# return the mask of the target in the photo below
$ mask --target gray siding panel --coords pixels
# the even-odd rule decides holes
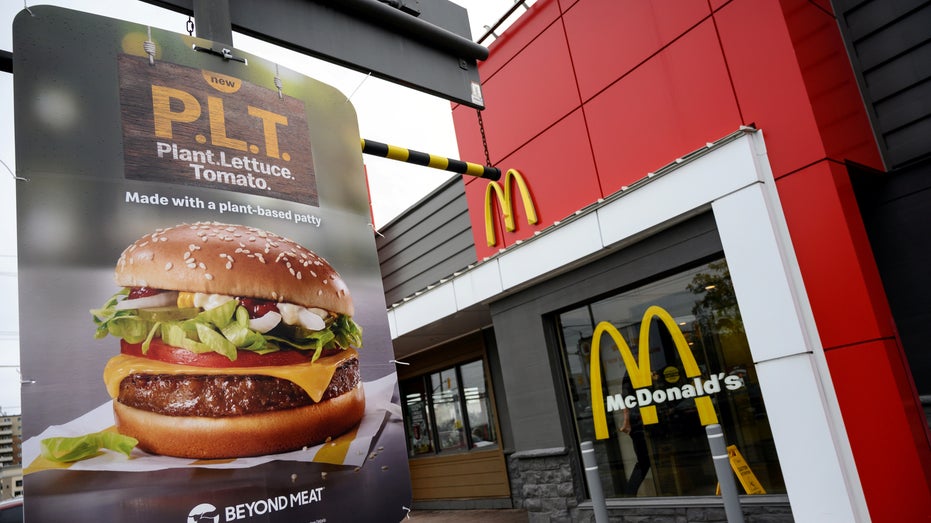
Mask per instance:
[[[931,287],[931,273],[928,269],[928,261],[931,257],[931,243],[914,240],[931,238],[931,160],[911,167],[900,169],[891,176],[885,173],[862,172],[854,168],[851,176],[860,206],[864,211],[864,221],[904,351],[908,359],[917,392],[921,396],[931,395],[931,327],[931,308],[927,306],[928,291]]]
[[[913,158],[928,154],[929,142],[931,139],[931,117],[930,117],[914,123],[903,129],[893,132],[887,133],[887,141],[890,154],[904,157]]]
[[[457,202],[460,195],[455,183],[442,186],[433,193],[410,208],[381,229],[382,235],[378,248],[387,258],[395,255],[409,247],[411,242],[409,238],[417,239],[424,237],[441,225],[455,220],[458,215],[465,209],[465,202]],[[464,187],[461,193],[464,197]]]
[[[913,239],[931,237],[931,115],[931,0],[831,0],[834,8],[888,172],[875,173],[857,166],[849,166],[858,201],[889,302],[918,393],[923,396],[931,395],[931,351],[926,350],[931,342],[931,314],[927,305],[927,290],[931,284],[927,261],[931,253],[928,242]]]
[[[386,303],[391,305],[464,268],[477,260],[462,178],[454,177],[381,229],[376,239],[378,254],[385,290]]]
[[[455,252],[432,252],[416,257],[396,257],[395,261],[407,260],[407,263],[388,273],[383,270],[383,280],[386,290],[403,287],[407,284],[410,285],[412,280],[417,280],[412,283],[415,288],[410,289],[406,296],[431,285],[474,262],[475,258],[474,249],[468,248]],[[444,247],[450,249],[455,247],[455,240],[462,240],[457,238],[450,238],[451,241],[443,243]],[[467,231],[466,236],[471,240],[471,235]]]
[[[931,10],[931,0],[833,0],[832,4],[877,137],[887,168],[893,169],[907,165],[931,156],[931,142],[927,139],[931,118]]]
[[[893,58],[892,54],[902,50],[912,49],[921,45],[928,39],[928,32],[931,27],[931,7],[926,7],[913,15],[896,23],[894,31],[886,30],[879,26],[877,31],[863,33],[868,35],[858,41],[857,50],[860,61],[865,71],[870,71],[879,64]]]
[[[436,250],[437,246],[446,243],[457,244],[455,236],[466,233],[468,244],[461,247],[471,247],[471,230],[469,223],[457,220],[457,216],[449,216],[450,212],[455,210],[447,207],[411,228],[404,231],[396,237],[382,249],[379,249],[383,276],[387,277],[394,272],[405,267],[410,261],[424,256]],[[389,232],[397,232],[396,228]]]
[[[911,97],[911,88],[931,78],[931,40],[926,44],[910,50],[908,54],[893,57],[879,64],[869,71],[864,71],[867,84],[873,103],[878,103],[892,96]]]
[[[926,82],[912,87],[916,92],[908,94],[908,98],[898,97],[893,97],[876,104],[878,122],[881,129],[890,130],[904,129],[915,123],[916,102],[918,104],[917,112],[931,114],[931,82]],[[914,102],[907,99],[914,98]]]
[[[876,31],[900,18],[912,10],[920,3],[913,0],[841,0],[833,2],[836,6],[835,11],[839,16],[844,16],[850,29],[858,34],[864,35]]]

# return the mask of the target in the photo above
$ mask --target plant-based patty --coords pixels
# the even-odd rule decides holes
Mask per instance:
[[[307,406],[315,403],[305,390],[288,380],[260,375],[157,375],[133,374],[121,381],[117,401],[131,407],[169,416],[187,416],[220,417],[245,415]],[[358,359],[352,358],[338,367],[320,402],[347,393],[360,383]]]

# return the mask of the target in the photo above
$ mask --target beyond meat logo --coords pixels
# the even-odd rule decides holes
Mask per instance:
[[[121,104],[126,178],[203,186],[284,199],[317,206],[319,202],[305,107],[302,101],[228,75],[157,61],[152,65],[144,58],[122,55],[119,59]]]
[[[224,507],[222,511],[209,503],[202,503],[194,507],[190,512],[187,518],[187,523],[220,523],[222,513],[224,522],[242,520],[267,515],[296,507],[308,505],[321,501],[325,487],[317,487],[285,495],[280,495]]]
[[[190,512],[187,518],[187,523],[219,523],[219,516],[216,507],[208,503],[203,503],[194,507]]]

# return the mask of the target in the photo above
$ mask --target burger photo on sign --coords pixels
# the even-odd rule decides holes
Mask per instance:
[[[97,338],[112,336],[120,340],[120,353],[108,361],[102,376],[113,403],[117,432],[138,440],[138,448],[154,454],[197,459],[235,458],[279,453],[314,445],[346,433],[359,423],[366,408],[357,350],[362,344],[361,328],[352,320],[353,302],[345,282],[328,262],[304,246],[274,233],[247,226],[212,222],[176,225],[147,234],[125,249],[116,264],[115,281],[123,288],[98,309],[93,310]]]

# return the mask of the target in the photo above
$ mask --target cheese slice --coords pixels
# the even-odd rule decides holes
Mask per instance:
[[[320,358],[315,362],[276,366],[238,367],[221,368],[181,365],[163,362],[142,357],[120,354],[110,359],[104,369],[103,378],[108,392],[113,399],[117,397],[121,381],[132,374],[163,375],[264,375],[291,381],[305,390],[314,402],[319,402],[330,382],[338,366],[343,362],[353,357],[358,357],[358,353],[353,349],[348,349],[332,356]]]

